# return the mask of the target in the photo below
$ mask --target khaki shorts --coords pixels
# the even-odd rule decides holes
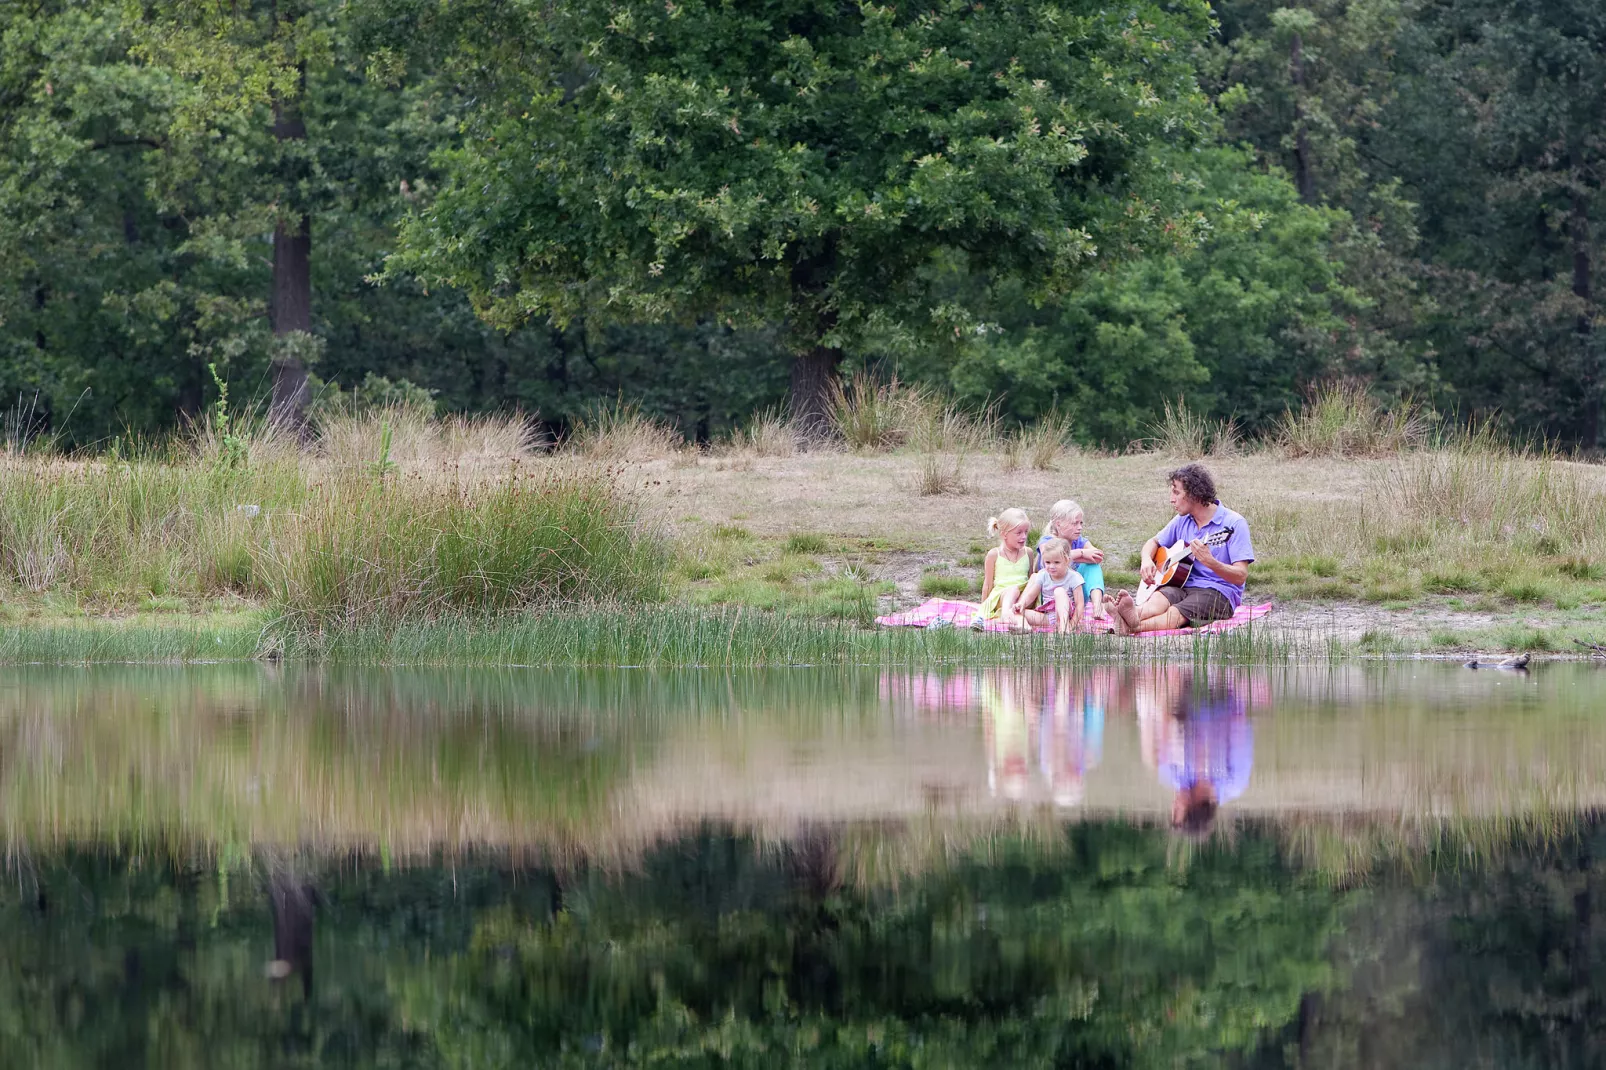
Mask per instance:
[[[1212,588],[1198,587],[1160,587],[1159,592],[1183,617],[1188,625],[1230,618],[1234,613],[1234,608],[1225,596]]]

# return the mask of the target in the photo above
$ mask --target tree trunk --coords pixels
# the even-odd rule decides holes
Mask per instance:
[[[317,894],[313,886],[300,880],[291,867],[274,870],[270,878],[270,898],[274,935],[274,960],[270,963],[269,976],[277,980],[284,980],[299,974],[304,997],[310,998],[313,984],[313,949]]]
[[[274,233],[271,296],[269,313],[271,329],[276,340],[296,332],[311,334],[310,217],[302,213],[278,222]],[[269,417],[274,423],[292,430],[299,436],[305,436],[307,429],[307,410],[310,400],[307,369],[298,349],[292,346],[276,347],[272,365],[272,392]],[[280,142],[306,140],[306,127],[300,116],[275,103],[274,136]]]
[[[1580,193],[1574,192],[1571,203],[1570,236],[1573,248],[1573,294],[1585,303],[1577,322],[1577,328],[1583,360],[1582,388],[1583,408],[1580,436],[1581,445],[1596,450],[1601,447],[1602,400],[1601,395],[1602,378],[1598,342],[1593,336],[1592,264],[1590,244],[1590,222],[1587,199]]]
[[[1315,204],[1316,198],[1313,175],[1311,170],[1310,149],[1303,105],[1305,78],[1302,37],[1296,32],[1292,37],[1290,49],[1290,74],[1294,92],[1294,179],[1301,201],[1306,204]]]
[[[830,400],[843,354],[839,348],[825,345],[822,341],[837,325],[837,314],[829,299],[836,263],[835,241],[827,239],[823,247],[799,259],[792,267],[793,321],[790,326],[798,343],[791,370],[790,403],[792,420],[805,440],[818,441],[828,436],[831,429]]]
[[[822,346],[818,346],[794,357],[791,373],[790,392],[790,406],[794,421],[802,434],[808,439],[817,441],[827,436],[831,430],[830,403],[832,390],[843,355],[841,350]]]

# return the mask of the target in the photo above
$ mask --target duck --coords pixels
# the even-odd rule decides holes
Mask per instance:
[[[1474,658],[1464,663],[1464,667],[1470,669],[1494,669],[1519,672],[1526,672],[1530,662],[1530,656],[1527,652],[1497,661]]]

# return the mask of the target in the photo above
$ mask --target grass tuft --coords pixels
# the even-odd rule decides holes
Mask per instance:
[[[1431,425],[1417,406],[1406,403],[1386,411],[1362,384],[1337,382],[1321,386],[1298,411],[1286,411],[1274,430],[1274,439],[1288,457],[1367,457],[1390,456],[1425,444]]]
[[[565,450],[593,460],[628,462],[666,459],[679,453],[685,446],[683,438],[675,429],[643,413],[639,404],[617,400],[613,404],[600,406],[575,420],[570,434],[563,444]]]

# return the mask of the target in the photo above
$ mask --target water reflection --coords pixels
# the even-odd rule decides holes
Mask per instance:
[[[1289,821],[1365,819],[1384,824],[1541,815],[1606,804],[1606,724],[1594,714],[1606,691],[1589,666],[1552,666],[1526,680],[1440,667],[1237,669],[1132,666],[955,673],[397,673],[230,666],[207,669],[16,670],[0,689],[0,836],[14,846],[97,840],[189,846],[306,845],[407,857],[477,845],[628,859],[709,819],[777,838],[839,821],[947,822],[981,830],[1017,821],[1133,817],[1204,831],[1226,819],[1274,815]]]
[[[0,1067],[518,1066],[1475,1067],[1599,1066],[1606,940],[1597,903],[1606,886],[1601,676],[1556,665],[1523,681],[1428,667],[1227,669],[1192,666],[963,673],[766,674],[404,673],[256,669],[16,671],[0,687],[0,797],[7,851],[0,915]]]

